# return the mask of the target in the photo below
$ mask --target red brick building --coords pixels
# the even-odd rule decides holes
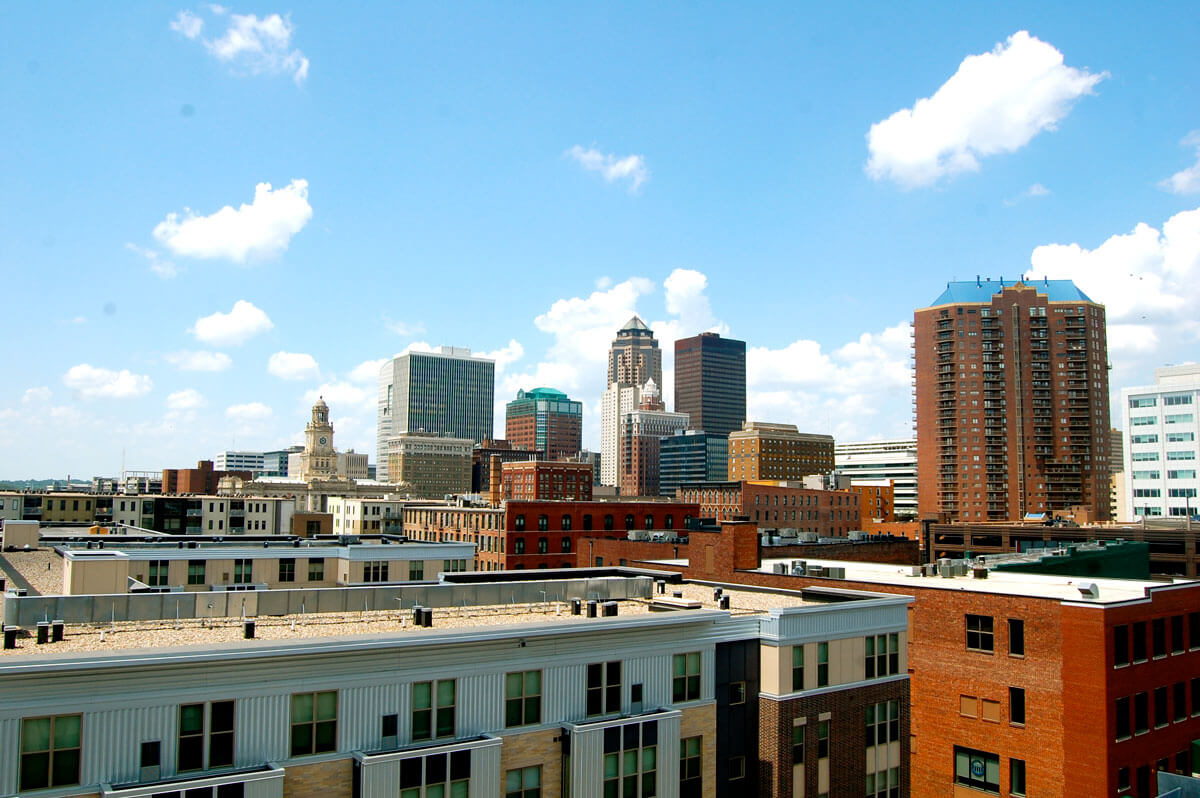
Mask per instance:
[[[680,485],[676,498],[686,502],[696,502],[700,507],[700,517],[722,520],[745,518],[757,522],[760,527],[795,528],[802,532],[811,532],[821,537],[847,536],[850,531],[861,529],[860,495],[849,491],[825,491],[792,486],[786,483],[754,482],[735,482],[692,483]]]
[[[164,469],[162,473],[162,494],[189,494],[216,495],[220,479],[227,477],[235,477],[248,481],[253,480],[253,474],[248,471],[231,471],[215,470],[213,462],[209,460],[201,460],[195,469]]]
[[[560,459],[576,456],[582,448],[582,403],[570,400],[566,394],[550,388],[537,388],[527,392],[520,389],[515,399],[507,404],[505,437],[515,448],[544,451],[549,459]]]
[[[509,501],[505,508],[506,563],[509,569],[575,567],[578,541],[586,537],[606,536],[625,537],[630,530],[651,530],[658,531],[683,530],[692,519],[698,516],[698,505],[686,502],[655,502],[593,501],[587,502]]]
[[[894,489],[889,480],[888,484],[864,485],[851,485],[848,490],[859,495],[860,503],[860,511],[863,519],[873,521],[877,523],[887,523],[895,521],[894,504]]]
[[[526,461],[504,463],[501,470],[502,496],[504,500],[557,500],[588,501],[592,500],[593,468],[590,463],[559,461]]]
[[[808,564],[846,569],[838,578],[773,572],[778,564],[789,570],[789,560],[762,561],[754,523],[726,523],[718,530],[691,532],[686,577],[786,589],[820,586],[912,595],[907,666],[911,675],[911,795],[926,798],[993,794],[1025,796],[1155,796],[1155,770],[1192,773],[1192,741],[1200,737],[1200,583],[1080,578],[992,570],[982,579],[973,575],[915,576],[893,566],[827,560]]]
[[[1028,514],[1085,506],[1093,519],[1104,521],[1110,517],[1108,372],[1105,308],[1091,300],[1068,279],[1009,284],[978,280],[952,283],[930,306],[914,312],[914,343],[919,486],[919,514],[946,522],[1016,521]]]

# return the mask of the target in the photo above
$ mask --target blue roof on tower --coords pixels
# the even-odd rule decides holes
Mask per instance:
[[[1004,288],[1010,288],[1019,283],[1035,289],[1041,294],[1046,295],[1049,301],[1060,302],[1094,302],[1070,280],[1052,280],[1000,281],[983,279],[985,280],[948,282],[946,290],[935,300],[931,303],[930,307],[950,304],[989,303],[994,295],[1001,293]]]

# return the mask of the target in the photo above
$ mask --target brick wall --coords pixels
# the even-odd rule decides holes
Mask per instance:
[[[560,794],[559,788],[562,783],[562,746],[560,741],[561,729],[556,729],[504,735],[501,750],[500,776],[502,780],[508,770],[538,765],[542,766],[541,781],[541,795],[545,798],[554,798]]]
[[[682,709],[680,732],[680,740],[701,735],[701,759],[703,791],[704,798],[716,798],[716,774],[717,738],[715,705],[704,706]],[[669,763],[660,763],[660,767],[666,767]]]
[[[351,796],[353,772],[352,759],[344,758],[329,761],[298,765],[286,765],[283,792],[284,798],[327,798],[331,796]]]

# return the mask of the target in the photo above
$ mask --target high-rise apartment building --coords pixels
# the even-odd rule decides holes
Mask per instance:
[[[656,385],[662,385],[662,366],[661,351],[652,331],[639,317],[634,316],[618,331],[616,339],[612,343],[608,363],[606,384],[618,383],[643,386],[648,380],[653,380]]]
[[[1175,517],[1180,518],[1200,514],[1198,470],[1200,466],[1200,426],[1197,407],[1200,403],[1200,364],[1191,364],[1155,369],[1155,385],[1122,389],[1122,410],[1125,430],[1124,481],[1125,504],[1133,518]]]
[[[641,391],[639,386],[610,383],[602,398],[600,484],[606,486],[619,486],[619,477],[621,422],[625,415],[638,407]]]
[[[513,448],[544,451],[547,459],[556,460],[576,455],[582,448],[582,403],[570,400],[565,393],[549,388],[542,387],[527,391],[519,390],[516,399],[506,404],[506,439]]]
[[[952,283],[930,306],[914,312],[915,373],[920,513],[950,521],[1017,520],[1029,514],[1081,506],[1093,521],[1109,519],[1109,415],[1105,311],[1068,280],[1005,283],[978,280]]]
[[[829,473],[834,467],[834,439],[830,435],[800,433],[795,425],[746,421],[742,428],[730,434],[728,449],[728,479],[732,481],[757,480],[799,480],[808,475]]]
[[[746,418],[746,346],[744,341],[720,337],[717,333],[705,332],[693,337],[677,340],[675,344],[674,383],[674,408],[676,412],[688,413],[693,428],[715,435],[727,436],[732,432],[740,429]]]
[[[380,369],[377,427],[377,480],[389,482],[388,439],[403,433],[420,433],[428,435],[468,438],[478,443],[493,435],[494,361],[472,356],[470,349],[444,346],[436,352],[408,352],[385,363]]]
[[[894,493],[894,514],[900,520],[915,518],[917,514],[917,443],[915,439],[886,440],[840,443],[835,444],[835,462],[837,470],[850,478],[852,485],[875,486],[882,480],[891,482]]]
[[[619,473],[619,485],[623,494],[638,496],[657,496],[660,491],[659,475],[661,442],[664,437],[672,436],[678,431],[689,428],[689,420],[686,414],[665,411],[656,385],[651,381],[646,383],[638,408],[624,415],[620,425],[621,435]]]

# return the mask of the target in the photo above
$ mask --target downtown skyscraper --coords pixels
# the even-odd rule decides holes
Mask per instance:
[[[693,337],[677,340],[675,344],[674,383],[674,411],[689,414],[691,428],[711,434],[727,437],[732,432],[740,429],[746,418],[746,345],[744,341],[722,338],[718,333],[706,332]]]
[[[1013,521],[1032,515],[1082,506],[1090,520],[1109,520],[1109,413],[1105,309],[1066,279],[1005,283],[978,280],[952,283],[930,306],[914,311],[915,402],[918,450],[919,514],[949,521]]]

